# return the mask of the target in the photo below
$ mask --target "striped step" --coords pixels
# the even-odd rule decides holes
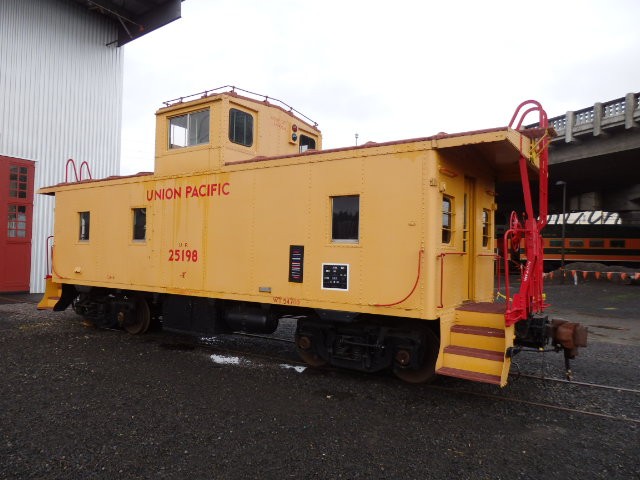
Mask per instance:
[[[508,347],[513,344],[513,327],[505,327],[505,304],[487,302],[465,303],[456,308],[454,322],[450,327],[448,342],[444,347],[440,367],[437,371],[438,374],[456,377],[478,382],[493,384],[504,386],[507,381],[511,359],[504,357]]]
[[[467,347],[455,345],[451,345],[445,348],[443,352],[455,355],[470,357],[501,362],[504,360],[504,353],[501,351],[496,351],[488,350],[477,348]]]
[[[443,366],[463,370],[479,373],[501,376],[504,362],[504,353],[501,351],[495,351],[452,345],[445,347],[444,352]]]
[[[497,375],[492,375],[475,372],[447,367],[443,367],[437,370],[438,375],[439,374],[483,383],[487,383],[497,385],[501,385],[501,377]]]
[[[465,304],[457,308],[455,316],[456,324],[474,326],[481,326],[499,329],[504,329],[504,318],[505,308],[504,304],[499,304],[488,302],[473,303]]]
[[[489,327],[469,325],[453,325],[450,330],[451,334],[450,343],[454,345],[479,348],[487,350],[491,350],[500,351],[504,349],[505,343],[505,333],[503,329]]]

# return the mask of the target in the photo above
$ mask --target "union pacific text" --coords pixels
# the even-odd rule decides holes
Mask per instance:
[[[146,196],[147,201],[164,200],[171,200],[183,198],[195,198],[221,196],[228,196],[230,193],[230,182],[223,183],[214,183],[173,187],[160,188],[156,189],[147,189]]]

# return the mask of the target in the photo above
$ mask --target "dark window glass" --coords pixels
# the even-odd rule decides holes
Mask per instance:
[[[570,240],[569,245],[572,247],[584,247],[584,241],[582,240]]]
[[[89,240],[90,218],[90,212],[79,212],[79,240],[85,241]]]
[[[604,241],[602,240],[590,240],[589,242],[589,246],[595,248],[604,247]]]
[[[487,247],[489,245],[490,233],[491,235],[490,228],[490,213],[488,209],[483,209],[482,214],[482,243],[483,247]]]
[[[14,165],[10,166],[9,179],[9,196],[12,198],[17,198],[26,199],[27,195],[28,173],[27,167],[21,167]]]
[[[169,148],[180,148],[209,143],[209,110],[207,109],[175,117],[169,119]]]
[[[450,243],[452,235],[452,198],[448,196],[444,195],[442,203],[442,243]]]
[[[27,222],[27,213],[26,206],[12,205],[8,205],[8,223],[7,236],[10,238],[26,238]]]
[[[353,195],[351,196],[342,196],[332,197],[332,241],[358,242],[359,238],[359,195]]]
[[[303,134],[301,134],[299,144],[300,152],[304,152],[308,150],[312,150],[316,149],[316,143],[315,139],[310,137]]]
[[[625,248],[625,240],[610,240],[610,247],[615,248]]]
[[[146,240],[146,208],[133,208],[133,240]]]
[[[468,200],[466,192],[463,198],[463,232],[462,230],[463,236],[463,252],[467,252],[468,229],[467,223],[468,211]]]
[[[253,116],[240,110],[231,108],[229,112],[229,138],[231,142],[249,147],[253,145]]]
[[[562,247],[562,240],[550,240],[550,246],[553,247]]]

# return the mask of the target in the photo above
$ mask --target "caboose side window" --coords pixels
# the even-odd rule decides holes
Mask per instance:
[[[483,209],[482,214],[482,246],[485,247],[489,246],[489,241],[491,233],[490,214],[489,209]]]
[[[79,240],[84,241],[89,241],[90,223],[90,212],[79,212]]]
[[[316,149],[316,143],[315,139],[306,135],[302,134],[300,135],[299,146],[299,150],[301,153],[306,151],[308,150],[312,150]]]
[[[252,115],[237,109],[231,108],[229,112],[229,140],[234,143],[249,147],[253,145],[253,119]]]
[[[132,208],[133,216],[133,240],[142,241],[146,240],[146,208]]]
[[[173,149],[209,143],[209,110],[207,109],[175,117],[169,119],[169,148]]]
[[[442,243],[450,243],[452,236],[452,220],[453,212],[452,208],[453,204],[453,198],[443,194],[442,209]]]
[[[331,197],[332,203],[332,241],[336,242],[353,243],[357,243],[359,239],[359,195],[352,195],[348,196],[341,196]]]

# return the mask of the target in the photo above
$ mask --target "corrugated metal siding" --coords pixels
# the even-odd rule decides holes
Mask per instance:
[[[118,37],[116,28],[105,19],[70,2],[58,0],[0,0],[0,154],[36,161],[35,189],[64,181],[66,160],[73,157],[79,166],[83,160],[89,163],[94,179],[119,173],[122,97],[123,51],[107,44]],[[31,292],[44,292],[46,238],[53,233],[53,198],[35,195],[32,251]]]

